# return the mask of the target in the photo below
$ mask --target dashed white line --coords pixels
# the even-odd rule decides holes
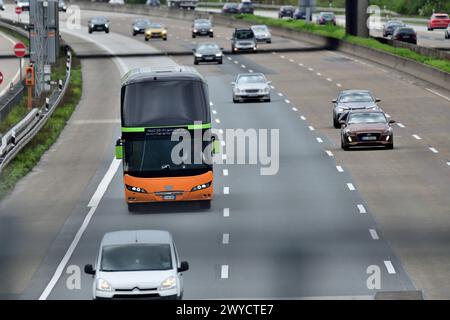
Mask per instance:
[[[350,191],[355,191],[356,190],[353,184],[351,183],[347,183],[347,186]]]
[[[221,268],[221,278],[224,279],[228,279],[229,275],[229,266],[227,265],[222,265]]]
[[[228,233],[224,233],[222,239],[222,244],[229,244],[229,235]]]
[[[210,106],[213,106],[215,104],[212,102],[210,102]]]
[[[283,56],[280,56],[281,59],[285,59],[285,56],[281,55]]]
[[[229,217],[230,213],[230,209],[228,208],[224,208],[223,211],[223,216],[225,217]]]
[[[219,133],[223,135],[224,133],[223,129],[219,129]]]
[[[312,126],[310,126],[308,127],[310,131],[315,131],[315,128]]]
[[[312,68],[308,68],[309,71],[314,71],[314,69]]]
[[[319,143],[323,143],[323,141],[320,137],[316,137],[317,142]]]
[[[271,89],[275,89],[275,88],[272,84],[270,87]]]
[[[231,57],[227,57],[227,59],[231,61],[233,59]]]
[[[337,83],[336,86],[340,88],[343,86],[339,83]]]
[[[224,176],[228,176],[229,174],[229,173],[228,169],[223,169],[223,174]]]
[[[294,61],[293,59],[289,59],[289,60],[292,64]]]
[[[215,119],[215,121],[218,125],[219,124],[221,123],[220,120],[220,119]]]
[[[295,112],[297,112],[299,110],[295,107],[294,107],[291,109]]]
[[[325,151],[329,157],[333,157],[334,155],[331,151],[327,150]]]
[[[388,118],[391,118],[391,115],[386,113],[385,112],[385,116]]]
[[[248,72],[253,73],[253,70],[251,69],[248,70],[250,71]]]
[[[447,165],[450,166],[450,161],[449,162],[448,160]]]
[[[363,206],[365,205],[359,204],[358,203],[357,207],[359,211],[359,213],[363,214],[367,213],[367,211],[365,207]]]
[[[228,195],[230,191],[229,187],[224,187],[223,190],[224,194],[227,195]]]
[[[317,76],[322,76],[322,74],[318,72],[317,74],[316,72]]]
[[[450,101],[450,98],[438,92],[428,88],[426,88],[426,90],[444,99],[448,101]]]
[[[416,134],[411,135],[417,140],[422,140],[422,138]]]
[[[336,166],[337,171],[341,173],[344,172],[344,168],[343,170],[342,166]]]
[[[246,68],[246,66],[245,65],[241,65],[242,68]]]
[[[222,155],[222,160],[227,160],[227,155],[225,154]]]
[[[398,126],[402,128],[405,128],[405,125],[401,123],[397,123]]]
[[[290,100],[286,99],[285,98],[285,103],[290,104],[291,103]]]
[[[238,61],[234,61],[235,65],[236,64],[240,63]]]
[[[430,147],[429,150],[434,153],[436,154],[440,152],[435,148],[433,147]]]
[[[389,274],[396,274],[396,272],[394,267],[391,261],[389,260],[385,261],[384,262],[385,266]]]
[[[334,81],[330,78],[325,79],[329,82],[330,82]]]
[[[370,234],[373,240],[379,240],[379,237],[376,230],[374,229],[369,229]]]
[[[303,63],[299,63],[299,66],[303,67],[305,65]]]
[[[281,92],[277,94],[280,96],[281,98],[283,95]]]
[[[301,120],[306,121],[306,117],[302,115],[301,117],[300,115]]]
[[[215,116],[217,113],[217,111],[216,110],[212,110],[212,112]]]

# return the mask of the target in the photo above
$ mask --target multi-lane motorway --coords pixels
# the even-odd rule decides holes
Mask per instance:
[[[68,30],[64,23],[65,15],[61,15],[62,36],[80,54],[120,54],[121,58],[83,58],[83,96],[79,106],[58,141],[35,168],[0,205],[0,296],[6,298],[91,299],[92,277],[81,274],[81,289],[68,287],[69,272],[94,262],[101,238],[105,232],[126,229],[165,229],[173,234],[182,260],[189,261],[191,268],[185,275],[185,298],[306,298],[310,297],[369,298],[377,291],[423,290],[427,298],[450,298],[448,238],[450,198],[450,92],[426,84],[373,63],[337,52],[323,51],[308,44],[275,37],[267,48],[298,48],[299,52],[235,55],[226,55],[223,65],[201,65],[196,67],[208,80],[214,128],[220,129],[280,129],[279,172],[273,176],[261,176],[258,165],[223,164],[215,166],[215,197],[209,211],[185,204],[151,206],[138,213],[129,213],[123,198],[123,186],[120,163],[113,159],[115,141],[120,134],[119,107],[120,76],[131,68],[179,64],[193,65],[193,56],[126,57],[126,54],[190,51],[198,42],[212,41],[208,38],[191,38],[190,30],[191,22],[150,17],[168,26],[169,40],[144,42],[143,37],[131,35],[131,24],[136,15],[105,13],[111,20],[111,32],[88,34],[86,21],[97,12],[82,11],[82,30]],[[368,88],[382,99],[381,106],[396,121],[396,150],[376,150],[340,151],[339,130],[333,129],[331,119],[331,101],[341,89]],[[263,72],[273,82],[272,103],[232,104],[230,82],[240,72]],[[367,288],[369,266],[380,267],[382,289],[374,290]],[[228,50],[232,29],[216,26],[214,41]]]

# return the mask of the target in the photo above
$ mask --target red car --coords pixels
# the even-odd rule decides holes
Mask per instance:
[[[435,29],[446,29],[450,23],[450,18],[448,14],[440,13],[434,13],[428,22],[428,31],[432,31]]]

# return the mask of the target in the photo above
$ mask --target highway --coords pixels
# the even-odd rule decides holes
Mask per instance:
[[[132,57],[83,59],[83,97],[75,113],[58,141],[35,168],[0,205],[0,297],[30,299],[91,299],[92,278],[86,275],[81,276],[81,290],[67,288],[67,267],[93,263],[104,232],[125,229],[165,229],[173,234],[182,260],[189,261],[191,268],[185,276],[185,299],[218,298],[371,298],[376,291],[423,290],[427,298],[450,298],[448,237],[450,198],[450,138],[450,93],[370,62],[337,52],[323,51],[308,44],[275,37],[269,48],[297,48],[299,52],[225,56],[224,65],[201,65],[196,67],[208,80],[215,129],[280,129],[279,174],[272,176],[260,176],[259,166],[228,164],[215,166],[215,196],[210,211],[200,211],[196,206],[183,204],[151,206],[137,213],[128,213],[124,199],[120,164],[113,160],[113,145],[119,134],[119,94],[120,76],[133,67],[175,64],[193,65],[193,56]],[[395,128],[397,148],[392,151],[378,150],[340,151],[339,131],[332,128],[330,102],[341,89],[368,88],[382,99],[381,107],[399,123]],[[127,54],[189,51],[198,43],[212,39],[190,37],[190,22],[156,18],[151,19],[165,23],[169,30],[169,41],[144,42],[143,37],[131,37],[131,23],[136,17],[131,15],[106,13],[111,21],[111,34],[87,33],[86,20],[97,12],[84,11],[82,17],[82,30],[69,30],[62,24],[62,35],[79,54]],[[232,104],[230,83],[239,72],[264,72],[274,86],[271,103]],[[376,265],[381,269],[381,289],[372,290],[367,287],[367,267]],[[228,50],[231,29],[216,26],[214,40]]]

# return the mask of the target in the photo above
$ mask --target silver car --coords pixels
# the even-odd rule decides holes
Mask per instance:
[[[247,100],[256,100],[270,102],[271,98],[270,92],[271,90],[270,86],[271,82],[267,80],[263,73],[247,73],[245,74],[239,74],[234,82],[232,82],[233,88],[233,102],[236,103]]]
[[[262,42],[271,43],[271,34],[269,28],[265,25],[255,25],[250,27],[252,29],[256,39],[258,42]]]
[[[381,110],[377,104],[382,100],[374,98],[371,92],[367,90],[345,90],[340,92],[337,99],[332,99],[333,107],[333,126],[336,128],[340,128],[341,126],[339,122],[341,115],[349,111],[354,110]]]
[[[181,299],[183,294],[183,281],[182,272],[189,270],[188,262],[180,262],[176,248],[171,235],[168,231],[148,230],[140,230],[138,231],[119,231],[106,233],[101,242],[96,262],[94,267],[90,264],[85,265],[84,272],[93,276],[93,299]]]

